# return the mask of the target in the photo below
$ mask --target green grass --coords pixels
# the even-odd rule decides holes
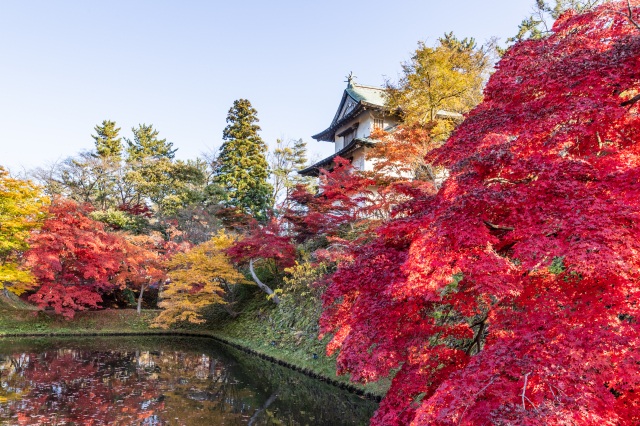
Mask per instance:
[[[36,307],[24,301],[17,296],[13,293],[5,289],[0,291],[0,309],[6,309],[13,310],[11,309],[26,310],[37,310]]]
[[[330,338],[318,339],[318,320],[320,309],[317,299],[309,298],[288,299],[284,296],[279,306],[268,300],[262,292],[255,290],[243,301],[240,315],[232,319],[220,310],[213,309],[206,315],[207,323],[199,329],[207,329],[215,336],[265,355],[287,362],[325,377],[351,384],[374,395],[383,396],[390,386],[390,378],[364,385],[351,383],[347,376],[337,376],[335,355],[330,357],[326,355],[326,345]]]
[[[77,312],[73,320],[66,320],[61,316],[39,311],[0,307],[0,334],[59,333],[142,332],[150,330],[149,325],[158,312],[154,311],[144,311],[139,315],[133,310],[128,309],[118,310],[108,310]]]

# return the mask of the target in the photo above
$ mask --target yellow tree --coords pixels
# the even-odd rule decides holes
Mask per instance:
[[[227,304],[225,294],[231,290],[231,286],[237,284],[248,284],[244,276],[235,269],[226,253],[226,249],[232,245],[233,239],[221,231],[217,236],[206,242],[196,246],[188,251],[175,254],[166,264],[169,270],[168,275],[170,282],[166,285],[161,293],[162,300],[159,305],[163,310],[154,323],[154,327],[167,328],[178,321],[187,321],[193,323],[200,323],[204,322],[200,313],[202,308],[214,304]]]
[[[7,170],[0,166],[0,289],[11,291],[16,294],[20,294],[30,287],[34,280],[30,272],[20,267],[20,257],[22,252],[28,248],[27,239],[31,231],[39,226],[44,216],[44,207],[48,201],[42,194],[39,187],[29,181],[12,178]]]
[[[400,110],[407,125],[421,124],[429,126],[431,130],[431,138],[435,141],[445,141],[462,116],[482,101],[483,86],[491,66],[489,55],[483,48],[478,48],[474,39],[457,39],[451,32],[439,39],[436,47],[428,47],[422,42],[409,62],[403,64],[403,74],[397,84],[387,82],[388,106],[391,110]]]

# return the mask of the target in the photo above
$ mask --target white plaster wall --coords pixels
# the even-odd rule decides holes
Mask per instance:
[[[355,119],[350,120],[344,125],[336,129],[336,134],[339,134],[351,127],[354,124],[358,122],[359,122],[358,117],[353,118]],[[344,139],[341,137],[337,137],[336,135],[336,140],[340,139]]]
[[[336,134],[339,134],[351,127],[356,123],[359,123],[356,133],[356,138],[365,138],[369,136],[373,130],[374,122],[374,117],[371,111],[365,111],[360,114],[336,130]],[[344,148],[344,137],[335,136],[335,152],[337,152]],[[396,121],[388,117],[384,117],[384,128],[398,124]]]
[[[375,163],[375,161],[366,159],[367,153],[371,148],[367,147],[363,147],[363,153],[365,160],[364,164],[364,168],[361,170],[368,171],[372,171]]]
[[[336,130],[336,134],[339,134],[346,130],[352,126],[356,123],[359,123],[356,132],[356,138],[362,138],[367,137],[370,135],[373,128],[373,118],[370,111],[364,111],[359,115],[350,120],[345,124]],[[344,137],[335,136],[335,152],[337,152],[344,148]]]
[[[352,164],[355,169],[361,171],[365,170],[366,165],[365,162],[365,156],[364,149],[365,148],[361,147],[357,149],[352,153],[353,159]]]
[[[373,128],[373,120],[372,115],[370,111],[365,111],[358,117],[359,125],[356,133],[356,137],[361,138],[367,137],[370,135]]]

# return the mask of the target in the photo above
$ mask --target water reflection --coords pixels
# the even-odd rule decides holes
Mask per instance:
[[[100,425],[106,424],[174,425],[316,425],[366,424],[376,408],[375,404],[283,368],[204,339],[167,338],[161,339],[96,338],[89,340],[49,339],[9,339],[0,341],[0,423],[10,425],[63,424]]]

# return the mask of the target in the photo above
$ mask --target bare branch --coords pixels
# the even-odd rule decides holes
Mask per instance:
[[[253,263],[253,259],[250,259],[249,265],[251,276],[258,286],[261,289],[271,297],[274,303],[279,304],[280,300],[276,293],[269,287],[260,280],[257,276],[254,270]]]
[[[525,397],[531,404],[531,401],[527,398],[525,394],[528,381],[528,377],[531,373],[529,372],[524,375],[524,385],[523,385],[521,397],[522,397],[522,402],[523,410],[527,411],[526,410],[525,403]]]
[[[640,101],[640,94],[639,94],[625,101],[620,104],[622,106],[627,106],[632,105],[639,101]],[[640,27],[638,27],[639,28],[640,30]],[[636,25],[637,27],[637,24]]]
[[[499,183],[512,185],[524,183],[529,183],[533,181],[537,180],[537,176],[530,176],[525,178],[524,178],[513,181],[500,177],[498,177],[490,178],[484,181],[485,185],[488,185],[492,183]]]
[[[513,182],[507,179],[498,177],[496,177],[494,178],[486,179],[485,184],[495,183],[494,182],[506,184],[515,184],[515,182]]]
[[[478,354],[481,350],[482,337],[486,328],[486,321],[488,317],[488,312],[483,318],[473,323],[470,327],[473,328],[479,326],[478,330],[477,330],[473,339],[467,348],[466,353],[468,355],[470,355],[472,350],[475,344]]]
[[[636,28],[640,29],[640,25],[634,20],[631,6],[630,1],[631,0],[627,0],[628,16],[628,17],[630,21]]]
[[[556,400],[556,395],[554,391],[553,392],[553,387],[549,384],[547,383],[551,392],[553,396],[554,400]]]
[[[498,230],[502,230],[511,231],[516,230],[514,229],[516,228],[507,226],[499,225],[494,224],[487,221],[484,221],[485,224],[492,229]]]
[[[638,29],[640,30],[640,24],[634,19],[632,11],[632,7],[630,1],[631,0],[627,0],[627,12],[626,14],[619,11],[614,11],[614,13],[616,13],[626,17],[630,22],[633,25]]]

